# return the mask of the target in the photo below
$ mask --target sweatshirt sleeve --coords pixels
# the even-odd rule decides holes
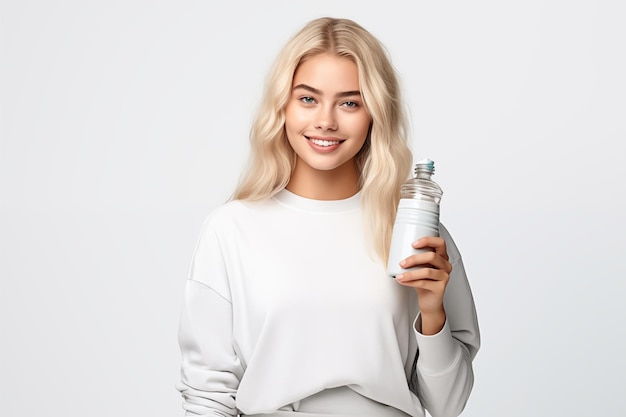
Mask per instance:
[[[421,317],[418,313],[414,326],[418,349],[418,355],[415,362],[411,383],[412,389],[418,396],[423,405],[433,417],[456,417],[462,412],[472,390],[474,379],[472,362],[480,346],[480,337],[476,311],[471,291],[461,257],[457,248],[446,229],[441,226],[441,235],[445,240],[453,268],[444,298],[444,305],[446,312],[446,321],[441,331],[434,335],[428,336],[421,334]]]
[[[236,395],[240,380],[243,374],[243,368],[232,344],[233,317],[225,265],[217,236],[206,222],[195,249],[189,276],[185,288],[180,317],[179,330],[179,343],[182,356],[181,379],[176,385],[183,398],[183,406],[187,416],[237,416]]]

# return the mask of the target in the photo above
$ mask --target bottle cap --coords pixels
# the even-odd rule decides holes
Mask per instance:
[[[424,158],[417,162],[415,166],[415,171],[420,170],[426,171],[432,174],[434,174],[435,169],[434,168],[434,161],[431,160],[427,158]]]

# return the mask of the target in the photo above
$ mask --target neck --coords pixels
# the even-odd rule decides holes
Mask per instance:
[[[351,197],[359,191],[359,176],[353,159],[340,166],[332,170],[317,170],[309,166],[298,158],[296,162],[296,166],[288,184],[285,188],[293,193],[306,198],[318,200],[339,200]]]

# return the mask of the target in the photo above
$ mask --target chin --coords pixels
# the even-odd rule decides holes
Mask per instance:
[[[300,159],[300,163],[301,163],[316,171],[323,171],[327,172],[332,171],[348,167],[345,165],[349,164],[350,160],[346,161],[322,161],[308,160]]]

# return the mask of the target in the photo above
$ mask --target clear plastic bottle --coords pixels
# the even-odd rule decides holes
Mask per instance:
[[[430,249],[413,249],[412,243],[422,237],[429,236],[439,236],[439,213],[440,203],[443,192],[439,186],[430,178],[434,173],[434,162],[429,159],[423,159],[415,164],[415,177],[408,180],[401,187],[401,196],[394,225],[387,268],[387,272],[392,278],[408,270],[400,267],[399,262],[411,255],[428,251]],[[416,269],[420,267],[409,268]]]

